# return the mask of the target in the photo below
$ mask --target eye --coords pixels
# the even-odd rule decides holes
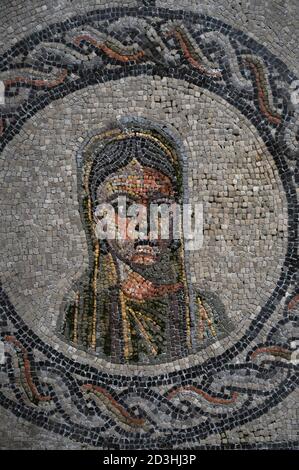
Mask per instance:
[[[130,209],[131,212],[135,210],[138,211],[138,207],[139,205],[144,206],[136,201],[132,201],[132,200],[127,202],[127,211],[129,211]]]
[[[134,207],[137,203],[137,202],[131,199],[127,198],[125,203],[119,202],[118,198],[111,201],[110,202],[116,214],[120,214],[121,215],[126,216],[127,213],[129,209]]]

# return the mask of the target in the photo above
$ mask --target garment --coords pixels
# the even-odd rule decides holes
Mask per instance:
[[[187,354],[186,308],[183,290],[158,298],[139,300],[131,299],[123,294],[118,287],[114,286],[98,291],[96,295],[98,301],[94,304],[92,293],[88,288],[89,283],[80,282],[81,288],[75,290],[75,300],[65,301],[63,310],[64,318],[62,333],[68,340],[85,349],[92,349],[94,333],[94,350],[104,355],[114,362],[151,362],[156,358],[163,356],[165,360],[175,360]],[[96,311],[92,308],[96,304]]]
[[[86,273],[74,287],[74,298],[70,300],[65,299],[62,312],[63,320],[62,334],[69,341],[74,343],[77,347],[96,352],[111,361],[117,363],[149,363],[173,361],[228,334],[233,328],[226,315],[223,305],[216,294],[209,292],[195,292],[194,299],[195,313],[190,321],[188,317],[187,301],[184,288],[160,297],[143,300],[132,299],[125,295],[117,285],[112,285],[103,288],[102,284],[98,282],[95,297],[92,282]],[[191,323],[188,327],[188,319]]]

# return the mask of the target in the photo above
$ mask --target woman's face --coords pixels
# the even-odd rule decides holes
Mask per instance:
[[[137,160],[132,160],[129,164],[109,176],[98,189],[97,196],[99,203],[95,212],[95,219],[98,224],[102,220],[97,218],[98,209],[101,203],[111,204],[114,210],[113,214],[116,230],[119,236],[114,239],[107,240],[112,252],[120,259],[131,265],[148,266],[157,263],[168,250],[172,239],[172,216],[168,217],[169,225],[165,224],[165,220],[156,217],[157,213],[155,208],[163,204],[166,211],[175,203],[175,192],[170,179],[158,170],[143,166]]]

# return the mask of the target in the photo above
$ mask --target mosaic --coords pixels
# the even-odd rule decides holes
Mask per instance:
[[[209,16],[157,7],[148,2],[140,9],[126,7],[101,9],[57,23],[22,39],[0,57],[0,81],[3,91],[0,112],[2,231],[1,343],[4,353],[0,366],[0,405],[9,412],[48,431],[86,445],[101,448],[200,448],[204,439],[228,432],[265,415],[295,391],[298,383],[297,336],[298,329],[297,246],[298,118],[297,79],[278,58],[245,34]],[[116,204],[122,196],[131,204],[176,204],[179,209],[192,202],[203,204],[203,245],[197,250],[188,250],[183,236],[152,241],[148,230],[142,239],[99,239],[98,230],[100,203],[115,206],[118,227],[122,217]],[[289,435],[283,447],[295,447],[296,436]]]
[[[180,198],[182,177],[177,156],[163,142],[163,137],[134,128],[128,129],[128,122],[125,132],[112,132],[106,138],[94,137],[83,154],[87,155],[84,161],[82,206],[83,222],[86,226],[86,237],[90,239],[92,249],[89,274],[85,275],[72,290],[76,298],[65,302],[64,310],[63,335],[74,343],[105,354],[116,362],[148,362],[154,359],[174,360],[183,356],[195,349],[194,342],[199,346],[220,337],[228,330],[228,322],[223,311],[217,313],[215,305],[221,305],[216,294],[195,292],[191,303],[186,279],[183,244],[180,240],[170,239],[151,240],[136,238],[124,240],[98,240],[94,230],[93,215],[97,210],[97,201],[109,201],[116,204],[120,195],[148,205],[159,201],[169,204]],[[196,304],[196,312],[191,317],[190,306]]]

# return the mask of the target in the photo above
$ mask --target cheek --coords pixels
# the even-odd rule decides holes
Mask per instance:
[[[133,235],[134,229],[130,223],[130,219],[122,217],[119,217],[116,213],[115,218],[115,224],[116,228],[120,234],[121,238],[117,243],[121,243],[124,244],[125,242],[130,241],[134,239]]]
[[[108,243],[109,245],[115,253],[116,255],[118,254],[124,257],[128,258],[134,249],[134,242],[133,242],[129,240],[109,240]]]

